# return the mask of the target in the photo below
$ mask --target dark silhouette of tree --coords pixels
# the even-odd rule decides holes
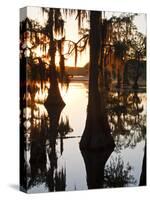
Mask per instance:
[[[66,170],[62,169],[62,170],[58,172],[56,171],[55,178],[56,188],[55,186],[56,191],[65,191],[66,187]]]
[[[64,117],[61,117],[61,121],[60,121],[58,129],[60,140],[60,151],[62,156],[62,154],[64,149],[63,144],[63,140],[68,133],[73,131],[73,130],[70,126],[69,122],[69,118],[67,116],[65,121],[63,118]]]
[[[46,126],[45,125],[45,121],[42,120],[40,129],[39,127],[34,127],[32,130],[31,140],[30,155],[30,160],[31,172],[31,176],[28,185],[28,189],[39,184],[40,182],[44,182],[45,181],[46,167],[46,145],[45,147],[46,139],[45,130]]]
[[[112,151],[109,147],[108,150],[96,151],[81,151],[84,161],[86,169],[86,173],[88,189],[91,189],[102,188],[104,183],[104,170],[105,164],[107,161],[107,160],[112,152]]]
[[[79,28],[83,19],[82,18],[85,14],[87,12],[83,12],[79,10],[77,12],[74,10],[63,9],[65,10],[49,8],[43,8],[43,12],[45,12],[48,14],[48,18],[46,26],[43,30],[49,38],[50,40],[49,50],[50,60],[50,70],[49,75],[51,84],[49,90],[49,95],[45,104],[48,108],[51,104],[53,106],[57,105],[64,106],[64,103],[61,97],[58,85],[58,80],[56,79],[60,78],[61,82],[63,82],[65,77],[66,82],[68,83],[67,75],[66,77],[65,75],[65,56],[63,53],[63,48],[65,44],[64,43],[68,41],[66,39],[65,41],[64,30],[64,21],[62,18],[62,12],[66,13],[66,15],[71,14],[71,15],[76,13],[77,14],[76,19],[78,19],[79,26]],[[82,45],[78,45],[80,41],[80,40],[76,43],[70,40],[71,46],[73,43],[73,48],[69,47],[69,51],[65,54],[70,55],[74,50],[75,54],[75,67],[77,62],[77,57],[78,51],[82,52],[85,47],[86,41],[88,40],[85,40],[85,42],[83,46]],[[56,52],[57,48],[60,56],[60,75],[58,78],[58,74],[56,70],[55,58]],[[62,38],[58,40],[54,38],[54,32],[56,36],[57,35],[62,36]],[[86,36],[80,39],[86,39]]]
[[[140,69],[138,68],[141,68],[141,63],[146,57],[146,36],[136,30],[132,37],[132,40],[130,42],[130,46],[132,50],[131,55],[131,59],[136,59],[134,60],[138,63],[136,63],[136,68],[135,70],[136,74],[134,83],[133,87],[136,86],[137,88],[138,84],[138,80],[140,75]]]
[[[49,115],[43,116],[34,111],[33,113],[36,113],[33,120],[32,121],[30,116],[31,127],[26,127],[26,128],[30,133],[29,144],[28,150],[30,153],[29,167],[26,167],[27,174],[25,175],[27,176],[26,185],[27,190],[28,190],[43,183],[46,185],[49,191],[61,191],[65,190],[66,184],[66,171],[63,167],[61,170],[58,170],[57,163],[57,159],[58,159],[56,151],[56,140],[58,137],[59,124],[59,120],[60,114],[62,110],[59,106],[58,109],[53,110],[49,111]],[[48,163],[47,159],[49,159],[49,166],[47,169],[47,163]],[[24,161],[25,164],[28,161]],[[27,169],[30,168],[30,170]]]
[[[133,59],[129,59],[125,64],[125,78],[129,79],[128,80],[128,86],[137,86],[132,88],[136,90],[141,89],[141,86],[144,86],[146,85],[146,61],[141,59],[142,58],[138,59],[137,60],[137,56],[134,60],[134,57]],[[143,92],[145,88],[143,87],[142,90]],[[139,87],[140,85],[140,89]]]
[[[126,62],[130,59],[137,59],[137,53],[138,51],[141,56],[140,57],[141,61],[144,57],[145,59],[146,38],[142,33],[138,32],[137,28],[133,22],[133,20],[136,15],[137,14],[124,14],[126,15],[121,15],[118,17],[113,16],[109,19],[103,19],[103,27],[102,27],[104,35],[103,40],[102,38],[103,44],[103,53],[101,57],[101,64],[103,73],[102,84],[100,81],[100,85],[101,85],[106,82],[105,77],[105,71],[107,72],[106,68],[108,68],[111,74],[112,74],[114,67],[116,71],[117,85],[116,85],[118,89],[122,87],[124,87],[128,86],[128,72],[126,68],[125,67]],[[137,72],[137,76],[138,76],[138,66],[136,70]]]
[[[64,106],[64,103],[62,98],[60,92],[58,84],[58,74],[56,70],[55,58],[56,52],[56,41],[54,37],[54,33],[57,35],[63,35],[64,27],[64,22],[61,16],[61,12],[60,9],[46,8],[42,8],[44,14],[46,11],[48,18],[47,23],[43,31],[48,37],[50,40],[49,48],[50,64],[50,69],[49,74],[50,82],[49,95],[45,103],[45,104],[47,108],[50,106]],[[62,65],[62,61],[61,60],[61,63]],[[63,70],[65,69],[60,68]],[[62,57],[60,58],[62,59]]]
[[[146,156],[147,158],[146,153],[146,143],[145,145],[144,154],[142,168],[142,172],[141,173],[139,185],[141,186],[145,186],[147,182],[147,173],[146,169],[147,163],[146,165],[147,161],[146,163]]]
[[[24,147],[25,146],[25,142],[26,142],[24,134],[26,130],[25,126],[23,125],[24,121],[23,115],[21,115],[20,120],[20,130],[23,131],[23,134],[20,134],[20,150],[19,154],[20,164],[19,173],[20,171],[20,181],[19,179],[20,185],[20,190],[26,192],[28,187],[27,184],[27,168],[25,156],[25,149],[21,147]]]
[[[102,25],[101,27],[102,21],[102,14],[101,12],[91,11],[90,14],[90,37],[89,41],[90,47],[90,57],[89,78],[89,94],[88,99],[87,116],[85,128],[80,143],[80,148],[83,149],[96,149],[105,148],[105,147],[110,145],[110,146],[114,147],[113,139],[112,138],[110,134],[110,128],[108,123],[107,116],[105,111],[105,107],[101,91],[100,92],[98,87],[99,67],[99,63],[101,48],[101,37]]]
[[[35,103],[35,96],[39,89],[37,86],[37,83],[40,83],[40,86],[41,90],[45,89],[44,82],[47,81],[48,77],[47,72],[48,74],[47,68],[46,70],[47,62],[46,64],[42,57],[38,56],[35,55],[35,50],[39,45],[44,47],[44,42],[43,40],[39,38],[44,36],[43,35],[39,36],[37,36],[36,29],[37,25],[39,29],[38,24],[34,21],[27,18],[25,20],[21,22],[20,27],[20,64],[21,68],[20,73],[20,81],[21,87],[20,92],[21,100],[23,103],[23,107],[28,105],[26,104],[32,104],[31,108],[33,108]],[[29,93],[31,98],[30,103],[26,98],[27,92],[28,94]],[[47,40],[46,37],[45,40]]]
[[[109,121],[111,128],[112,131],[112,135],[115,141],[116,147],[115,151],[120,151],[120,149],[125,148],[134,148],[137,144],[138,143],[145,139],[146,127],[145,123],[146,123],[145,115],[141,112],[143,112],[143,108],[142,101],[138,95],[137,92],[131,93],[127,91],[123,91],[123,92],[118,91],[117,94],[109,93],[109,96],[107,100],[107,112],[109,117]]]
[[[59,73],[56,71],[55,56],[56,52],[56,48],[58,48],[60,54],[61,52],[61,46],[60,41],[55,40],[54,36],[54,32],[56,34],[63,35],[63,25],[64,23],[61,17],[61,14],[60,9],[46,9],[46,8],[42,11],[47,13],[47,22],[45,26],[43,27],[41,26],[36,22],[32,20],[27,18],[22,22],[21,21],[21,52],[25,51],[22,53],[25,58],[21,60],[21,65],[23,68],[22,64],[24,64],[30,75],[29,77],[26,77],[26,79],[40,80],[42,84],[45,79],[50,79],[50,81],[49,96],[46,103],[44,104],[57,104],[64,105],[64,103],[61,97],[58,85],[58,78],[62,78],[64,77],[59,77]],[[60,69],[61,75],[64,74],[64,68],[62,67],[63,61],[63,56],[60,56]],[[36,55],[36,48],[39,48],[43,55],[37,56]],[[47,53],[46,50],[47,48],[49,48]],[[22,49],[23,46],[24,49]]]
[[[66,182],[65,184],[66,178],[66,172],[63,168],[59,173],[57,170],[57,160],[56,145],[56,141],[59,135],[59,121],[60,115],[62,111],[63,107],[61,106],[57,107],[48,107],[50,108],[48,110],[50,122],[49,120],[50,126],[47,138],[49,142],[47,149],[48,147],[48,155],[50,162],[50,167],[47,173],[46,178],[47,185],[49,189],[49,191],[60,191],[65,190]]]

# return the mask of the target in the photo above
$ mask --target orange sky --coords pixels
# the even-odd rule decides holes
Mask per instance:
[[[81,37],[78,33],[78,23],[76,19],[75,21],[75,16],[71,16],[66,20],[65,25],[65,31],[66,39],[71,40],[77,42],[80,38]],[[37,21],[41,23],[40,24],[44,25],[44,23],[46,20],[46,15],[43,16],[42,12],[40,7],[28,7],[27,10],[27,16],[32,19]],[[146,15],[144,14],[138,14],[140,15],[136,16],[134,21],[139,31],[143,33],[144,34],[146,34]],[[77,66],[80,67],[84,67],[85,64],[88,63],[89,59],[89,48],[85,48],[87,49],[81,54],[82,55],[78,54]],[[66,66],[74,66],[74,55],[71,55],[68,60],[65,61]],[[122,13],[119,12],[105,12],[105,16],[110,17],[113,15],[118,16]],[[89,26],[88,25],[87,21],[85,18],[84,24],[84,28]],[[59,62],[58,59],[56,59],[56,62]]]

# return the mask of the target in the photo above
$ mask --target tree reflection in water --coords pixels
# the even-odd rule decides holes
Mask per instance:
[[[57,140],[59,133],[61,136],[63,132],[65,135],[69,132],[68,127],[70,127],[69,122],[70,121],[63,121],[62,117],[59,125],[59,120],[61,112],[63,108],[64,107],[57,107],[57,108],[53,106],[54,107],[49,107],[48,109],[50,120],[50,127],[48,136],[48,140],[47,151],[50,164],[49,170],[47,171],[46,180],[49,191],[64,191],[66,186],[66,171],[65,169],[61,169],[61,171],[58,171],[57,160],[58,159],[56,151],[56,138]],[[63,147],[63,140],[61,137],[61,140],[60,151],[62,155]],[[63,125],[63,129],[61,128]]]
[[[145,139],[146,133],[146,114],[143,113],[143,110],[142,99],[140,99],[137,92],[133,92],[133,93],[127,91],[123,91],[121,92],[119,91],[115,93],[109,93],[109,95],[107,98],[108,103],[107,106],[108,113],[110,126],[111,126],[112,134],[117,148],[114,150],[119,151],[124,148],[134,148],[136,145],[138,143]]]
[[[25,150],[27,157],[21,156],[25,159],[23,163],[26,166],[21,169],[27,169],[27,172],[22,172],[27,174],[27,181],[22,179],[23,184],[27,183],[26,189],[30,192],[37,191],[62,191],[66,190],[67,172],[66,166],[59,163],[59,158],[64,155],[63,153],[65,148],[64,143],[64,139],[69,138],[74,136],[67,136],[68,133],[73,131],[69,123],[69,118],[61,114],[63,108],[49,107],[46,109],[42,103],[36,103],[32,104],[28,104],[24,111],[21,119],[21,123],[24,131],[25,141],[26,145]],[[118,187],[123,187],[131,185],[136,185],[137,177],[132,176],[134,173],[130,164],[124,164],[126,163],[122,157],[118,157],[118,153],[127,148],[135,148],[137,144],[144,140],[145,140],[146,124],[145,126],[146,118],[143,109],[144,109],[142,105],[144,103],[139,96],[142,97],[142,93],[140,96],[137,92],[131,93],[119,90],[117,93],[109,93],[107,107],[107,112],[112,133],[116,145],[115,152],[118,158],[112,159],[106,164],[113,150],[111,149],[89,152],[85,151],[81,151],[85,164],[87,176],[87,184],[89,189],[95,188]],[[143,164],[143,172],[141,175],[141,185],[146,183],[144,178],[143,182],[143,177],[145,178],[145,164]]]
[[[114,158],[111,159],[110,163],[105,166],[104,175],[104,182],[103,187],[110,187],[108,188],[117,187],[124,187],[130,184],[135,184],[136,182],[134,177],[131,173],[132,171],[132,167],[131,167],[128,162],[125,167],[124,161],[123,161],[119,155],[118,157]]]
[[[87,181],[88,189],[92,189],[101,188],[103,187],[104,177],[104,170],[105,164],[113,150],[108,148],[107,150],[95,151],[81,151],[84,161],[85,164],[87,177]]]
[[[29,106],[24,109],[24,117],[22,121],[22,124],[24,128],[24,133],[26,146],[25,150],[29,156],[28,158],[26,157],[24,162],[27,166],[27,190],[32,189],[35,185],[36,187],[39,185],[44,184],[45,190],[46,188],[50,191],[64,191],[66,186],[66,169],[62,167],[61,168],[57,166],[58,153],[56,151],[56,140],[60,137],[60,155],[62,155],[63,149],[63,140],[68,133],[74,131],[70,126],[68,117],[61,117],[61,121],[59,118],[63,107],[49,107],[46,109],[43,104],[39,104],[35,103],[33,107]]]
[[[62,154],[64,149],[63,144],[63,140],[68,133],[73,131],[73,130],[70,126],[69,122],[69,118],[67,116],[65,120],[64,120],[62,116],[61,118],[58,130],[60,139],[60,151],[62,156]]]

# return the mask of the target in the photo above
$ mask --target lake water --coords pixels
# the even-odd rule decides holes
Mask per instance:
[[[31,152],[34,154],[33,146],[34,142],[32,135],[36,133],[32,130],[36,128],[40,133],[41,128],[42,127],[38,126],[40,118],[36,118],[34,123],[38,125],[31,129],[30,113],[31,111],[29,106],[25,124],[26,128],[26,138],[27,148],[25,152],[27,156],[26,159],[27,173],[29,186],[28,191],[29,193],[36,192],[46,192],[56,190],[61,190],[60,187],[67,191],[74,190],[83,190],[88,189],[87,182],[87,177],[85,163],[79,148],[79,142],[85,127],[86,113],[88,99],[88,86],[86,82],[71,82],[67,91],[64,89],[60,90],[66,105],[61,112],[59,120],[59,125],[61,121],[69,123],[69,128],[66,134],[62,137],[58,136],[56,139],[55,150],[55,154],[50,154],[49,140],[42,140],[45,146],[41,151],[44,152],[39,160],[36,166],[31,166]],[[125,93],[111,92],[108,96],[110,105],[108,105],[108,117],[110,126],[112,131],[111,133],[113,136],[116,146],[107,161],[104,169],[105,181],[103,187],[137,186],[139,183],[142,167],[145,143],[146,113],[146,93]],[[49,118],[48,113],[44,105],[37,105],[37,110],[33,112],[42,118],[44,115],[44,120],[46,120],[46,127],[49,127]],[[122,114],[115,109],[114,105],[123,105],[127,108],[127,112]],[[120,184],[116,185],[115,180],[123,180]],[[112,181],[110,186],[109,179],[110,177]],[[41,131],[43,134],[47,129]],[[110,112],[110,107],[114,111]],[[33,174],[33,169],[37,172]],[[30,180],[34,178],[34,182]],[[53,186],[57,183],[57,187]],[[40,168],[40,161],[42,166]],[[44,161],[41,160],[45,157]],[[38,143],[38,140],[34,143]],[[50,180],[50,178],[55,180]]]

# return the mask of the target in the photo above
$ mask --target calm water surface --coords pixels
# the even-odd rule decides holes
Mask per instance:
[[[116,92],[112,92],[110,95],[110,104],[116,99],[120,99],[117,101],[122,101],[123,96],[127,95],[126,96],[129,102],[133,100],[133,98],[138,96],[138,104],[136,104],[137,100],[133,105],[128,104],[129,110],[125,115],[114,112],[108,112],[108,116],[110,125],[115,142],[116,146],[114,150],[111,154],[105,165],[105,173],[113,176],[114,180],[116,175],[118,179],[126,173],[127,178],[124,186],[134,186],[139,185],[139,181],[141,173],[144,151],[145,141],[144,128],[146,127],[145,123],[146,119],[146,93],[139,93],[135,95],[133,93],[129,94],[125,94],[122,96]],[[58,137],[56,141],[57,169],[55,169],[58,173],[63,171],[65,174],[65,191],[74,190],[81,190],[88,189],[87,185],[86,176],[86,171],[84,161],[81,153],[79,147],[79,142],[85,126],[88,91],[86,82],[72,82],[69,86],[68,90],[62,89],[61,92],[66,105],[62,111],[60,117],[59,121],[63,120],[64,121],[68,120],[69,122],[70,130],[62,140]],[[43,174],[43,180],[37,179],[33,185],[29,187],[29,193],[36,192],[48,192],[49,188],[46,182],[46,178]],[[31,150],[30,146],[26,149],[27,153],[27,159],[26,157],[28,176],[30,181],[31,166],[30,165]],[[46,154],[46,169],[43,171],[49,171],[50,161],[48,154],[48,147],[47,145]],[[44,115],[48,117],[47,109],[41,104],[39,110],[40,115]],[[105,181],[104,187],[111,187],[108,182],[109,182],[108,176]],[[26,120],[26,125],[30,126],[30,120]],[[28,137],[30,138],[31,134],[35,134],[32,132],[28,132]],[[33,142],[29,139],[28,143]],[[42,174],[41,170],[38,174]],[[138,109],[138,105],[140,109],[142,110]],[[113,182],[112,185],[113,188]]]

